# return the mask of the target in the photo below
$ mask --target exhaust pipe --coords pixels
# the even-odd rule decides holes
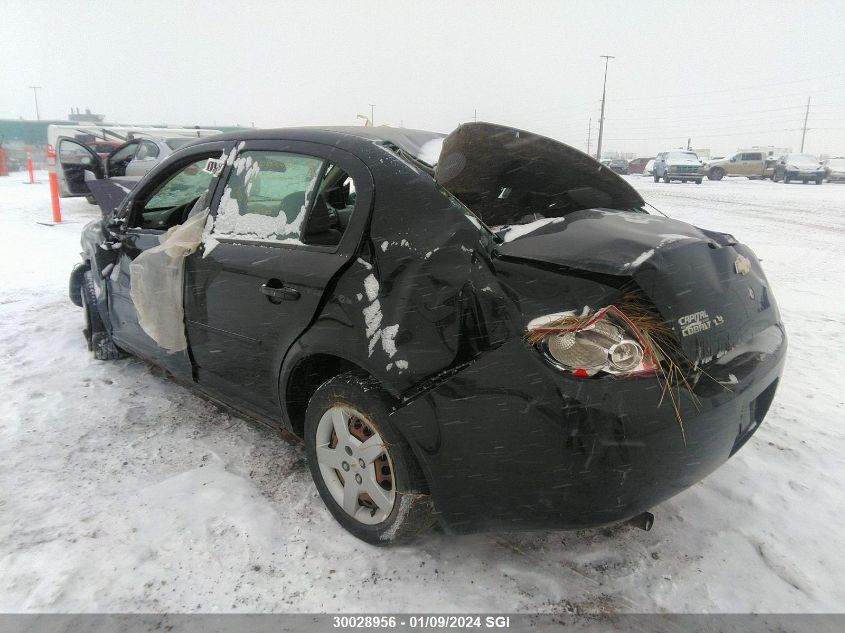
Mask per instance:
[[[625,523],[646,531],[650,531],[654,523],[655,517],[651,512],[644,512],[630,519]]]

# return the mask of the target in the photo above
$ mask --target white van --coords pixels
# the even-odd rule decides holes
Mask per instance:
[[[86,181],[86,171],[89,178],[122,177],[139,179],[156,164],[181,146],[199,138],[219,134],[220,130],[196,128],[112,126],[79,124],[75,125],[48,125],[48,143],[54,147],[56,152],[56,166],[60,197],[86,196],[93,203]]]

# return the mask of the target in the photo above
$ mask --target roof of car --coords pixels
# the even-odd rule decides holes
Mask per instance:
[[[313,126],[308,127],[265,129],[232,132],[213,137],[216,140],[234,140],[267,139],[318,141],[325,139],[326,134],[353,137],[366,141],[391,143],[413,156],[418,156],[421,148],[425,143],[437,139],[445,138],[446,134],[435,132],[405,128],[396,128],[388,126]],[[209,141],[209,136],[204,138]]]

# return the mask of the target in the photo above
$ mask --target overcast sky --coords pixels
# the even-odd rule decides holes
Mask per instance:
[[[597,132],[605,54],[616,56],[609,66],[604,148],[648,154],[687,143],[722,154],[754,144],[799,147],[807,96],[812,97],[805,151],[845,155],[845,2],[702,2],[599,2],[347,2],[291,1],[119,2],[0,0],[0,118],[35,118],[31,85],[38,85],[42,118],[67,118],[71,107],[91,108],[115,122],[275,127],[328,124],[358,124],[374,103],[375,123],[447,131],[474,117],[535,131],[585,149],[589,119],[593,118],[593,148]]]

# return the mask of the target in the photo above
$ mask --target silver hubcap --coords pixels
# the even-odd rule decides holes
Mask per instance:
[[[335,501],[348,515],[364,524],[373,525],[385,521],[392,511],[395,503],[394,472],[393,465],[383,440],[373,427],[361,413],[348,406],[336,405],[326,411],[318,423],[316,434],[316,448],[317,460],[323,480]]]

